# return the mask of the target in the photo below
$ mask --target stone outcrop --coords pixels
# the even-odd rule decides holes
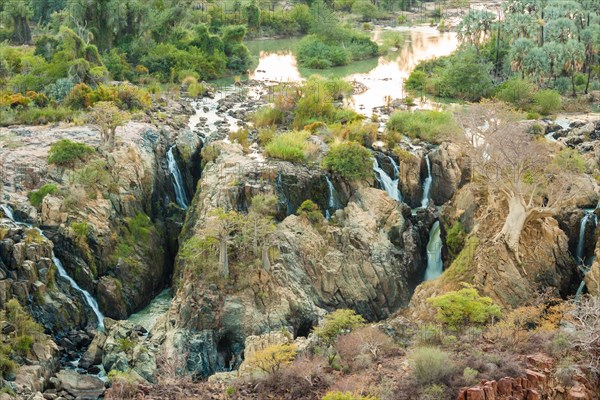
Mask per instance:
[[[188,369],[198,376],[205,376],[237,366],[247,337],[287,327],[294,337],[305,336],[326,312],[338,308],[353,308],[369,320],[381,320],[408,303],[412,289],[424,273],[425,259],[424,249],[434,216],[426,210],[413,216],[409,208],[390,199],[384,191],[359,185],[354,187],[353,193],[344,209],[336,212],[332,223],[312,224],[304,217],[289,214],[276,228],[273,241],[277,249],[271,270],[251,267],[241,274],[234,271],[242,266],[231,265],[236,277],[229,280],[227,292],[218,287],[222,284],[195,274],[193,265],[185,265],[185,257],[176,262],[176,295],[170,313],[177,316],[168,330],[166,344],[188,353]],[[257,193],[277,193],[281,202],[289,203],[288,193],[293,190],[299,201],[310,198],[312,191],[302,191],[302,186],[286,186],[285,175],[297,182],[313,179],[324,181],[323,175],[289,163],[267,163],[257,167],[235,144],[220,148],[220,156],[205,168],[182,238],[184,242],[201,233],[208,215],[215,209],[245,210],[244,203]],[[313,198],[315,202],[321,203],[320,198]]]
[[[457,190],[470,179],[470,171],[471,167],[469,158],[464,154],[459,145],[452,143],[445,142],[429,154],[431,165],[431,171],[433,179],[431,190],[431,197],[434,203],[438,205],[444,204],[452,198]]]
[[[498,380],[484,381],[473,387],[460,389],[456,400],[540,400],[544,399],[561,400],[590,400],[594,399],[591,389],[586,386],[584,377],[575,377],[572,387],[565,387],[553,377],[554,368],[553,359],[541,354],[536,354],[526,357],[530,368],[525,370],[524,375],[520,377],[505,377]]]
[[[82,287],[97,297],[104,314],[116,318],[125,318],[145,305],[168,284],[172,268],[171,261],[177,250],[177,239],[184,214],[175,204],[175,194],[165,159],[165,154],[174,136],[178,136],[176,143],[182,172],[189,193],[193,192],[199,172],[200,138],[185,128],[177,134],[168,126],[160,128],[145,123],[131,122],[117,130],[117,145],[114,151],[108,154],[102,149],[99,134],[88,127],[50,128],[46,127],[14,128],[9,131],[20,145],[4,159],[5,171],[5,178],[14,183],[8,190],[9,202],[17,208],[16,213],[28,215],[31,220],[38,220],[44,227],[47,235],[55,244],[54,249],[69,274]],[[60,139],[68,139],[86,144],[99,150],[93,159],[85,165],[74,166],[74,170],[47,164],[47,157],[51,144]],[[61,194],[46,195],[38,211],[29,205],[25,195],[45,183],[53,183],[62,188]],[[132,232],[128,222],[141,214],[150,217],[149,233],[139,237],[140,231]],[[94,167],[98,176],[92,187],[85,187],[85,179],[76,176],[84,167]],[[80,224],[79,232],[74,229],[74,224]],[[189,114],[184,108],[177,111]]]
[[[104,382],[95,376],[85,375],[81,375],[74,371],[61,370],[56,376],[59,382],[59,388],[63,390],[77,400],[96,400],[104,393],[105,389]]]
[[[56,268],[52,260],[53,243],[41,236],[36,229],[18,226],[5,219],[0,225],[0,292],[0,309],[4,308],[7,302],[12,298],[16,298],[20,304],[25,306],[29,305],[31,313],[40,324],[50,331],[59,332],[76,327],[85,327],[89,321],[94,321],[94,317],[85,306],[80,293],[72,289],[68,282],[59,277]]]

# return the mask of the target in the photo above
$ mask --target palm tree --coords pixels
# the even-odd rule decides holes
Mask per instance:
[[[572,87],[572,92],[574,98],[576,96],[575,79],[575,73],[582,68],[583,64],[585,60],[585,48],[583,44],[575,40],[569,40],[563,48],[564,59],[564,63],[563,67],[566,72],[570,73],[571,77]]]

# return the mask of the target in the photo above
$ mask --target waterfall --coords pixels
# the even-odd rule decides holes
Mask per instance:
[[[430,159],[428,155],[426,155],[425,158],[427,169],[427,178],[424,180],[423,185],[423,195],[421,203],[422,208],[427,208],[429,205],[430,190],[431,188],[433,177],[432,179]]]
[[[585,246],[586,231],[587,225],[591,218],[593,225],[597,227],[598,221],[597,217],[594,213],[594,209],[585,209],[585,213],[580,222],[579,236],[576,251],[576,261],[579,265],[579,267],[584,277],[589,272],[589,268],[593,261],[593,256],[586,264],[586,259],[584,246]],[[579,286],[575,295],[575,300],[579,299],[585,287],[585,280],[582,280]]]
[[[337,198],[335,188],[333,184],[327,175],[325,175],[326,182],[328,187],[328,197],[329,195],[328,203],[328,207],[326,211],[326,218],[329,219],[331,218],[331,213],[341,208],[341,206]]]
[[[180,207],[187,211],[188,207],[188,202],[181,174],[173,153],[173,148],[176,146],[174,145],[169,148],[167,154],[167,158],[168,168],[171,174],[177,203]]]
[[[397,201],[402,201],[402,197],[398,187],[398,179],[392,179],[384,170],[380,168],[378,163],[377,158],[374,158],[373,165],[373,171],[374,169],[376,179],[391,198]],[[397,168],[397,166],[394,167]]]
[[[86,303],[92,310],[97,318],[99,330],[104,330],[104,317],[97,302],[89,292],[81,288],[67,272],[64,268],[62,263],[56,256],[53,249],[51,254],[52,260],[55,265],[60,276],[68,281],[71,287],[82,294]],[[34,229],[43,237],[49,240],[44,234],[42,230],[36,227],[35,228],[28,224],[15,221],[13,211],[9,206],[2,204],[0,207],[11,221],[18,225],[26,227],[30,229]]]
[[[585,264],[585,256],[584,252],[585,240],[586,228],[589,220],[592,218],[592,221],[596,226],[598,221],[593,209],[586,209],[585,213],[580,222],[580,226],[578,242],[576,252],[576,261],[581,264]]]
[[[435,221],[429,233],[429,241],[427,245],[427,267],[424,280],[431,280],[440,276],[443,271],[443,264],[441,256],[442,246],[440,227],[439,221]]]

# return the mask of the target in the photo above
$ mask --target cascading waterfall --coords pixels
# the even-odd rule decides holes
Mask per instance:
[[[594,213],[594,209],[585,209],[585,213],[580,222],[580,226],[578,242],[576,250],[576,260],[584,276],[589,270],[590,265],[593,261],[593,258],[586,260],[584,248],[585,244],[587,224],[591,221],[596,227],[598,223],[597,217]],[[578,299],[581,295],[585,287],[585,279],[580,284],[576,293],[575,298]]]
[[[169,148],[167,155],[167,160],[168,168],[172,177],[172,181],[174,188],[176,199],[178,205],[185,210],[189,208],[187,196],[184,187],[182,176],[173,153],[173,148],[176,146],[174,145]]]
[[[341,208],[337,196],[334,185],[333,184],[327,175],[325,175],[326,182],[328,187],[328,193],[329,197],[328,202],[328,208],[326,211],[326,218],[329,219],[331,218],[331,213],[332,213]]]
[[[402,197],[398,185],[399,179],[392,179],[384,170],[380,168],[378,163],[377,158],[374,158],[373,165],[373,169],[377,180],[390,197],[397,201],[402,201]],[[395,165],[395,173],[397,167]]]
[[[67,272],[64,268],[62,262],[56,256],[53,249],[51,254],[52,260],[55,265],[60,276],[68,281],[71,287],[82,294],[86,303],[92,310],[97,318],[99,330],[104,330],[104,316],[100,310],[97,302],[93,296],[87,291],[81,288]],[[2,204],[0,206],[7,218],[17,225],[35,229],[43,237],[47,239],[42,230],[36,227],[35,228],[28,224],[15,221],[13,211],[9,206]]]
[[[439,221],[436,220],[429,233],[429,241],[427,245],[427,267],[424,280],[431,280],[437,278],[443,273],[442,250],[442,246],[441,233]]]
[[[430,192],[433,179],[431,172],[431,167],[430,160],[428,155],[426,155],[425,158],[427,168],[427,172],[428,174],[426,178],[423,183],[423,195],[421,203],[422,208],[427,208],[429,205]]]

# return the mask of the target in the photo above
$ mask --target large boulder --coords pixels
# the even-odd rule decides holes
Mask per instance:
[[[470,163],[468,158],[464,153],[459,145],[452,143],[443,143],[429,154],[431,165],[432,178],[431,197],[435,204],[441,205],[445,203],[453,197],[458,188],[462,186],[470,177]]]
[[[89,375],[83,375],[71,370],[61,370],[56,376],[60,383],[60,387],[77,400],[96,400],[102,396],[105,390],[104,382],[95,376]]]

